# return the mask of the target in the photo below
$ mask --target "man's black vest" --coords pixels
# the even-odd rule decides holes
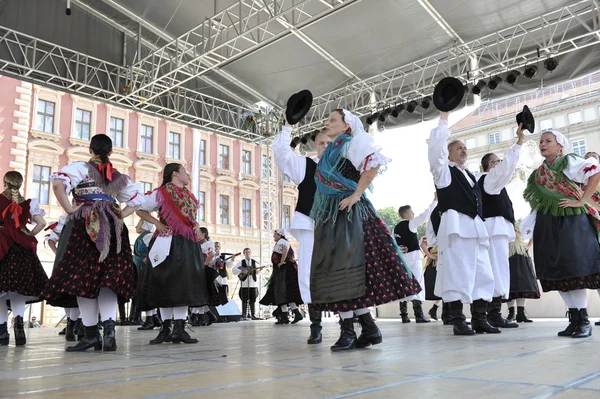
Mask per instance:
[[[251,259],[251,265],[248,265],[245,258],[244,258],[241,263],[243,268],[245,269],[249,267],[255,268],[256,267],[256,261],[253,259]],[[257,281],[256,270],[257,269],[254,269],[250,275],[251,275],[254,281]]]
[[[499,195],[490,195],[485,192],[484,187],[484,182],[487,175],[483,175],[478,182],[482,196],[483,204],[483,214],[485,218],[498,217],[498,216],[503,217],[510,222],[514,224],[515,223],[515,219],[512,201],[511,201],[505,188],[503,188]]]
[[[416,251],[420,249],[419,242],[417,234],[411,231],[409,227],[409,220],[403,220],[396,225],[394,229],[394,233],[396,241],[399,246],[404,246],[408,248],[407,252]]]
[[[304,179],[298,186],[299,193],[295,211],[303,214],[309,217],[313,204],[316,190],[315,175],[317,167],[317,163],[313,159],[306,157],[306,170]]]
[[[478,215],[484,220],[482,206],[482,198],[480,189],[474,176],[468,171],[466,171],[469,177],[475,185],[471,186],[466,177],[459,168],[453,166],[449,166],[451,174],[451,184],[447,187],[442,189],[436,188],[438,199],[438,206],[440,215],[451,209],[468,216],[474,219]]]

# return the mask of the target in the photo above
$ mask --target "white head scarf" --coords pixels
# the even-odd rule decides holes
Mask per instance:
[[[366,158],[370,155],[380,151],[382,147],[375,145],[373,136],[367,132],[365,130],[362,123],[358,117],[345,109],[343,109],[344,117],[345,122],[350,125],[352,138],[348,147],[346,155],[347,159],[351,162],[356,169],[360,171]]]
[[[284,228],[279,228],[275,230],[275,234],[276,233],[282,236],[286,236],[285,235],[286,232]]]
[[[150,223],[146,221],[145,220],[142,224],[142,229],[146,231],[152,232],[154,228],[154,224]]]
[[[550,130],[546,132],[553,134],[555,136],[556,140],[563,148],[563,155],[564,155],[570,152],[570,146],[568,140],[563,134],[556,130]]]
[[[343,109],[344,118],[345,122],[349,124],[351,129],[351,135],[354,136],[358,135],[363,133],[368,134],[365,130],[363,124],[359,118],[356,115],[345,109]]]

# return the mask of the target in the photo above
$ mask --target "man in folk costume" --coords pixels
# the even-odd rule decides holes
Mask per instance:
[[[314,200],[316,185],[314,178],[318,160],[322,155],[326,147],[331,143],[331,139],[323,131],[315,136],[315,149],[317,153],[317,161],[311,158],[298,155],[290,145],[292,128],[287,122],[273,142],[273,149],[276,166],[298,186],[299,195],[293,219],[289,231],[299,243],[298,260],[298,275],[300,290],[303,302],[309,304],[309,315],[311,322],[311,334],[307,341],[308,344],[317,344],[322,342],[321,329],[321,311],[315,311],[311,305],[310,284],[310,275],[311,263],[314,241],[314,221],[309,217]]]
[[[430,132],[428,156],[438,196],[441,219],[437,235],[440,264],[438,271],[435,290],[436,294],[449,304],[455,335],[472,335],[476,333],[500,333],[499,329],[490,325],[487,320],[487,307],[494,294],[494,278],[489,256],[489,237],[483,219],[481,191],[475,177],[466,169],[467,151],[466,146],[458,140],[446,144],[450,133],[448,126],[448,112],[441,112],[440,124]],[[462,303],[472,303],[472,329],[467,325]]]
[[[493,327],[508,328],[515,328],[519,325],[502,317],[501,313],[502,299],[508,299],[510,291],[509,243],[515,240],[515,232],[514,227],[515,219],[513,206],[505,187],[510,181],[516,167],[524,138],[523,124],[520,124],[517,130],[518,141],[504,155],[503,161],[493,153],[485,154],[481,161],[483,173],[478,181],[482,196],[483,215],[490,242],[489,251],[491,264],[494,276],[494,294],[491,305],[488,310],[488,321]]]
[[[242,302],[242,320],[246,320],[248,316],[247,312],[249,304],[250,310],[250,316],[252,320],[261,320],[256,316],[255,305],[258,295],[258,286],[260,282],[258,276],[263,268],[255,260],[251,258],[251,252],[250,248],[245,248],[243,251],[244,258],[232,268],[232,273],[239,277],[241,286],[239,292],[239,296]]]
[[[402,319],[402,323],[410,323],[407,310],[407,305],[408,301],[412,301],[416,323],[427,323],[431,321],[425,317],[422,306],[425,301],[425,293],[424,274],[421,257],[421,252],[417,233],[417,228],[423,223],[428,220],[433,210],[437,205],[437,200],[434,200],[426,210],[416,217],[410,205],[406,205],[399,208],[399,214],[402,219],[394,228],[394,235],[397,243],[400,248],[406,251],[404,256],[413,274],[423,289],[417,295],[404,298],[400,301],[400,310]]]

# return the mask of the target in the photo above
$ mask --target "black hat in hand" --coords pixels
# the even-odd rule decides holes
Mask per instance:
[[[516,117],[517,124],[523,124],[523,129],[527,129],[530,133],[534,133],[535,127],[535,121],[533,116],[527,105],[524,105],[522,112],[518,113]]]
[[[450,112],[460,105],[465,95],[465,87],[461,81],[453,77],[445,77],[435,87],[433,95],[433,103],[438,110],[444,112]]]
[[[290,125],[294,125],[304,118],[310,109],[312,105],[313,97],[312,93],[308,90],[303,90],[299,92],[292,95],[288,100],[285,112],[285,116],[287,121]]]

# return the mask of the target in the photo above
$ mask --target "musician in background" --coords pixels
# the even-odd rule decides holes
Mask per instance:
[[[258,287],[259,281],[258,276],[265,267],[261,267],[260,264],[253,259],[251,259],[251,251],[248,247],[243,250],[244,258],[232,268],[232,273],[240,278],[241,287],[239,291],[239,295],[242,302],[242,320],[246,320],[248,315],[247,312],[249,304],[250,310],[250,315],[252,320],[261,320],[256,316],[255,305],[258,295]]]

